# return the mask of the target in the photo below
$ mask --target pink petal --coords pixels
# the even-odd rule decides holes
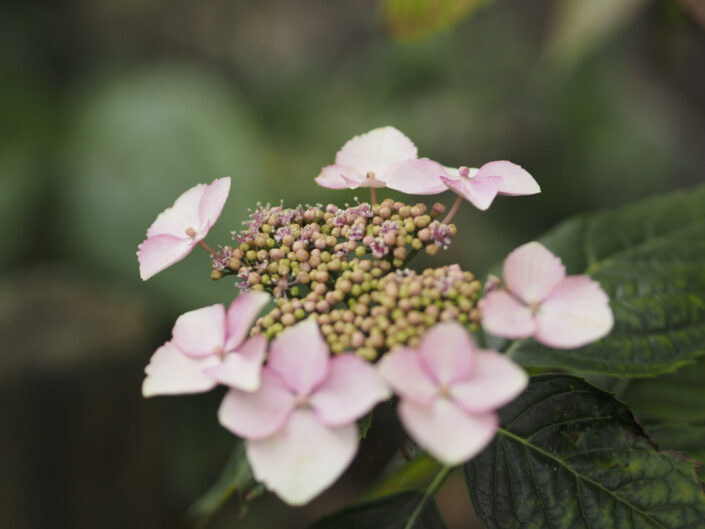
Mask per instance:
[[[358,444],[358,427],[354,424],[337,427],[324,426],[310,409],[297,409],[281,431],[269,438],[258,440],[249,440],[246,445],[246,453],[256,479],[264,484],[284,501],[291,505],[303,505],[334,483],[345,470],[353,459],[356,453]]]
[[[323,168],[319,176],[315,178],[316,183],[324,187],[334,189],[356,188],[360,186],[365,177],[353,168],[339,165],[331,165]]]
[[[245,339],[258,314],[266,304],[270,301],[270,297],[267,293],[254,291],[248,291],[240,294],[231,304],[227,312],[226,321],[226,334],[227,338],[225,348],[229,351],[238,347]]]
[[[218,411],[218,418],[221,425],[236,435],[248,439],[261,439],[269,437],[282,429],[285,425],[295,407],[295,399],[278,375],[265,367],[261,373],[261,384],[258,390],[254,392],[247,392],[236,389],[231,389],[224,398]]]
[[[483,176],[479,175],[470,178],[464,177],[457,179],[447,176],[441,177],[446,186],[451,189],[457,194],[469,201],[477,208],[483,211],[488,209],[496,196],[501,182],[501,178],[497,176],[487,175]]]
[[[455,383],[451,387],[451,394],[454,401],[468,413],[486,413],[491,412],[503,406],[518,396],[526,387],[528,383],[528,377],[522,368],[504,355],[492,350],[481,350],[476,353],[474,369],[471,376],[466,380]]]
[[[195,245],[195,242],[188,238],[177,237],[163,234],[150,237],[139,245],[137,254],[140,267],[140,275],[142,280],[146,280],[172,265],[181,260],[189,254]]]
[[[413,159],[407,160],[396,165],[387,173],[380,176],[389,188],[405,193],[423,195],[442,193],[447,189],[442,179],[446,174],[444,167],[440,164],[427,158]]]
[[[345,181],[347,185],[350,189],[355,189],[359,187],[366,188],[378,188],[385,187],[385,182],[375,177],[366,177],[359,180],[355,177],[350,177],[344,174],[342,176]]]
[[[329,349],[320,332],[317,324],[312,318],[301,322],[285,330],[271,343],[268,362],[269,367],[278,373],[282,379],[291,390],[298,395],[307,396],[326,378],[329,368]]]
[[[439,385],[447,385],[458,380],[462,380],[468,376],[473,368],[474,360],[475,345],[469,333],[463,326],[456,322],[447,322],[437,324],[424,333],[419,349],[420,359],[427,372],[432,376]]]
[[[556,286],[542,304],[537,316],[537,331],[535,337],[538,341],[550,347],[561,348],[576,348],[600,339],[609,333],[613,326],[613,315],[609,305],[609,299],[598,282],[584,275],[567,277]]]
[[[312,407],[321,421],[329,426],[337,426],[351,423],[365,414],[379,402],[385,400],[391,396],[390,391],[383,379],[375,368],[367,362],[351,353],[337,356],[331,359],[328,377],[313,394],[309,400]]]
[[[532,176],[524,169],[519,165],[506,161],[493,161],[487,163],[480,168],[478,176],[498,176],[502,179],[499,188],[499,194],[515,196],[520,195],[528,195],[540,193],[540,187]]]
[[[219,382],[230,387],[250,392],[258,389],[260,385],[260,375],[267,347],[267,338],[261,334],[248,339],[236,352],[230,352],[216,365],[206,370],[207,374]]]
[[[155,352],[145,370],[146,376],[142,386],[142,393],[145,398],[157,395],[169,395],[198,393],[208,391],[217,385],[216,381],[204,373],[204,369],[218,362],[216,357],[199,360],[190,358],[182,352],[171,342],[167,342]]]
[[[535,331],[536,324],[529,308],[519,302],[505,290],[494,290],[479,301],[483,329],[493,335],[514,339],[530,337]]]
[[[423,406],[404,399],[399,402],[398,413],[404,426],[414,440],[434,457],[446,465],[456,465],[468,460],[483,450],[494,437],[499,423],[498,418],[494,413],[478,414],[469,414],[447,399],[438,398],[431,405]]]
[[[503,269],[503,278],[509,290],[514,294],[527,303],[534,303],[542,301],[565,276],[565,268],[559,258],[538,242],[529,242],[517,248],[508,255],[504,262]]]
[[[162,234],[172,235],[178,237],[184,237],[186,229],[190,227],[199,230],[199,204],[207,186],[204,184],[198,184],[185,192],[176,200],[173,206],[163,211],[157,218],[147,231],[147,236],[151,237]]]
[[[419,354],[414,350],[403,347],[399,347],[384,355],[378,364],[378,369],[389,385],[403,398],[415,401],[420,404],[426,404],[432,401],[438,390],[437,384],[421,363]]]
[[[225,310],[222,304],[218,304],[183,313],[176,321],[172,333],[174,344],[186,354],[193,357],[201,357],[219,353],[225,342]]]
[[[231,177],[225,177],[213,181],[205,190],[199,204],[199,218],[200,222],[197,230],[201,238],[205,237],[208,230],[215,224],[221,213],[228,196],[231,184]]]
[[[411,140],[395,128],[388,126],[375,129],[367,133],[354,137],[345,144],[337,154],[336,159],[336,165],[341,165],[353,168],[364,177],[369,172],[373,172],[378,178],[385,174],[398,162],[417,157],[417,150]]]

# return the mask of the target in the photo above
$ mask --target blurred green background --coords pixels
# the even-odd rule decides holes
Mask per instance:
[[[705,144],[705,8],[701,0],[464,0],[258,1],[75,0],[64,2],[6,0],[0,7],[0,451],[0,510],[3,528],[189,527],[186,508],[216,479],[232,448],[233,438],[217,424],[215,413],[221,394],[142,400],[140,391],[144,367],[154,349],[167,339],[175,316],[186,310],[234,297],[231,281],[210,282],[208,261],[198,252],[146,283],[140,282],[135,252],[153,218],[190,185],[232,175],[233,192],[208,242],[224,245],[256,202],[352,202],[354,194],[317,188],[312,179],[349,137],[383,125],[394,125],[413,138],[422,154],[452,165],[478,166],[493,159],[508,159],[527,167],[544,189],[537,197],[501,198],[484,214],[465,207],[456,219],[461,231],[454,247],[429,262],[457,262],[480,275],[512,249],[573,213],[611,206],[703,181]],[[299,528],[318,515],[359,498],[400,435],[383,409],[362,446],[360,458],[339,485],[303,509],[289,509],[268,495],[253,502],[248,519],[238,521],[234,505],[214,518],[208,527]],[[438,501],[451,529],[477,527],[459,474],[442,489]]]

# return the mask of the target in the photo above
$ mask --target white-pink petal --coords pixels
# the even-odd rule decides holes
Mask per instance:
[[[142,280],[146,280],[179,261],[191,252],[196,243],[188,237],[177,237],[165,234],[150,237],[139,245],[137,253],[140,271],[140,276]]]
[[[246,338],[258,314],[270,300],[270,296],[265,292],[249,291],[240,294],[231,304],[227,312],[226,319],[226,343],[225,347],[227,351],[237,348]]]
[[[323,168],[319,176],[315,178],[316,183],[324,187],[332,189],[343,189],[351,187],[355,188],[361,185],[365,177],[353,168],[339,165],[330,165]]]
[[[485,331],[497,336],[515,339],[526,338],[534,334],[536,327],[535,319],[528,306],[521,303],[505,290],[493,290],[480,300],[478,305],[480,310],[482,325]]]
[[[469,333],[463,326],[456,322],[444,322],[431,327],[424,335],[418,349],[421,363],[425,369],[438,384],[444,386],[467,377],[473,370],[475,345]]]
[[[175,202],[173,206],[161,212],[147,231],[147,236],[150,237],[163,234],[167,234],[179,237],[184,237],[186,229],[190,227],[197,231],[200,229],[199,210],[199,206],[207,186],[206,184],[198,184],[184,192]]]
[[[199,219],[200,223],[197,229],[200,232],[209,230],[217,220],[221,213],[229,194],[231,183],[230,177],[225,177],[213,181],[205,190],[199,204]],[[201,235],[205,236],[206,232]]]
[[[536,340],[551,347],[558,348],[576,348],[600,339],[609,333],[613,326],[614,321],[608,297],[598,282],[585,275],[576,275],[567,277],[556,286],[542,304],[536,316],[537,323]]]
[[[142,386],[142,393],[145,398],[157,395],[170,395],[199,393],[209,391],[217,385],[216,381],[204,373],[204,369],[217,363],[217,358],[195,359],[188,357],[171,342],[167,342],[156,351],[151,358],[149,363],[145,370],[146,376]]]
[[[508,161],[493,161],[485,164],[480,168],[477,176],[498,176],[501,180],[498,190],[499,194],[512,196],[536,194],[541,191],[540,187],[533,177],[524,169],[518,165]]]
[[[351,353],[336,356],[331,360],[328,376],[316,391],[310,396],[309,402],[319,419],[324,423],[330,426],[337,426],[351,423],[366,414],[379,402],[385,400],[391,396],[390,391],[384,380],[375,368],[367,362]]]
[[[259,389],[254,392],[248,392],[235,389],[231,389],[224,398],[218,411],[218,418],[221,425],[236,435],[248,439],[263,439],[271,436],[282,430],[295,408],[295,398],[277,374],[265,367],[261,374],[261,383]]]
[[[307,396],[328,376],[329,362],[329,349],[321,334],[317,324],[312,318],[301,322],[287,329],[275,338],[270,347],[268,362],[269,368],[276,371],[289,388],[298,395]]]
[[[469,414],[448,399],[438,398],[429,405],[419,405],[403,398],[398,405],[399,416],[405,428],[416,442],[438,460],[447,465],[455,465],[465,462],[483,450],[495,436],[499,421],[495,413]]]
[[[337,154],[335,161],[337,165],[347,166],[356,170],[364,177],[368,172],[372,172],[379,177],[387,172],[397,163],[408,159],[417,157],[417,149],[411,140],[394,127],[386,126],[371,131],[353,138],[346,143]]]
[[[442,177],[443,183],[457,194],[470,202],[477,208],[483,211],[488,209],[496,196],[501,182],[501,178],[493,175],[479,175],[471,177],[455,177],[452,175]],[[453,173],[457,173],[457,168]]]
[[[397,164],[381,177],[389,188],[408,194],[426,195],[442,193],[447,189],[442,179],[446,174],[445,169],[441,164],[427,158],[411,159]]]
[[[225,324],[225,310],[222,304],[218,304],[183,313],[177,320],[172,331],[173,343],[186,354],[193,357],[203,357],[224,352],[226,325]]]
[[[246,453],[256,479],[264,484],[284,501],[291,505],[303,505],[329,487],[343,473],[355,456],[358,444],[358,430],[355,424],[336,427],[330,427],[322,424],[311,410],[297,409],[292,415],[283,429],[273,436],[259,440],[248,440],[246,444]]]
[[[260,376],[267,346],[267,339],[262,335],[257,335],[244,342],[237,351],[227,353],[218,364],[206,370],[207,374],[222,384],[227,386],[245,391],[256,391],[260,385]]]
[[[503,278],[509,290],[528,304],[541,302],[565,276],[565,268],[559,258],[538,242],[529,242],[517,248],[508,255],[504,262],[503,269]]]
[[[489,413],[503,406],[518,396],[526,387],[528,383],[528,377],[524,370],[504,355],[492,350],[478,350],[475,356],[475,364],[471,376],[464,380],[451,385],[450,392],[454,401],[467,412],[474,413]]]
[[[417,351],[403,347],[398,347],[384,355],[378,364],[378,368],[388,384],[403,398],[411,400],[420,404],[428,404],[433,400],[438,390],[438,384],[422,364]]]

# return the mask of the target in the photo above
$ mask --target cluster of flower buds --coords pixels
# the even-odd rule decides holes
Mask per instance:
[[[411,256],[423,249],[431,255],[448,246],[458,229],[452,224],[443,224],[434,218],[444,212],[444,206],[437,202],[429,211],[425,204],[408,205],[388,198],[379,204],[361,203],[351,207],[339,208],[335,205],[298,207],[286,209],[281,206],[260,206],[252,212],[244,230],[232,234],[240,244],[234,248],[225,245],[213,258],[211,277],[217,280],[231,273],[239,278],[241,288],[270,292],[278,299],[303,298],[306,312],[324,313],[351,294],[355,297],[371,290],[370,282],[393,270],[403,267]],[[344,275],[348,280],[339,282]]]
[[[595,341],[608,333],[614,324],[608,297],[594,279],[581,275],[568,275],[560,259],[539,243],[527,243],[506,258],[501,278],[491,278],[481,300],[482,283],[455,264],[416,272],[405,267],[421,249],[432,255],[450,244],[457,228],[449,223],[465,199],[484,211],[498,195],[529,195],[541,191],[529,173],[508,161],[488,162],[478,169],[445,167],[419,155],[413,142],[393,127],[383,127],[349,140],[338,153],[334,164],[324,167],[315,182],[333,189],[369,187],[372,202],[348,206],[260,206],[252,212],[244,230],[232,234],[237,243],[216,251],[203,240],[220,215],[231,185],[228,177],[190,188],[157,217],[137,251],[141,277],[146,280],[184,258],[198,245],[211,256],[211,278],[236,277],[242,292],[227,309],[219,304],[188,311],[176,320],[170,339],[154,353],[145,371],[144,396],[207,392],[221,384],[229,388],[217,415],[221,424],[246,442],[246,454],[255,478],[292,505],[304,504],[332,484],[353,460],[360,440],[356,421],[394,393],[398,396],[398,414],[410,437],[445,465],[458,465],[480,452],[495,436],[499,419],[495,411],[518,395],[529,380],[523,370],[500,352],[477,348],[468,331],[483,330],[497,336],[517,339],[530,337],[552,348],[572,348]],[[377,203],[377,190],[386,187],[417,196],[453,190],[458,196],[443,220],[437,218],[446,209],[439,203],[410,205],[390,199]],[[270,302],[271,293],[277,306],[264,316],[258,315]]]
[[[344,271],[335,283],[335,292],[340,292],[344,300],[338,307],[316,312],[316,307],[298,299],[278,300],[277,307],[268,314],[258,319],[252,333],[265,335],[270,340],[287,328],[312,314],[317,321],[332,353],[337,354],[351,350],[364,359],[373,361],[382,354],[398,345],[416,346],[427,329],[441,321],[456,321],[469,325],[472,330],[477,330],[480,316],[476,303],[483,286],[470,272],[461,270],[458,265],[427,269],[420,273],[409,270],[395,270],[378,279],[380,268],[369,270],[369,261],[361,261],[351,270]]]

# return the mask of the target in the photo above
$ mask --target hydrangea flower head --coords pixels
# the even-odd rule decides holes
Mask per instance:
[[[365,187],[386,187],[409,194],[435,194],[443,192],[446,188],[440,177],[443,172],[442,165],[426,158],[419,159],[416,147],[411,140],[394,127],[386,126],[371,131],[353,138],[346,143],[336,155],[335,164],[324,167],[315,181],[321,186],[333,189],[339,189]]]
[[[267,341],[264,336],[247,337],[250,328],[261,309],[268,303],[270,296],[262,292],[246,292],[237,297],[226,313],[223,304],[213,305],[185,313],[178,318],[172,332],[172,340],[161,347],[154,353],[146,370],[147,375],[143,384],[143,396],[147,396],[192,393],[208,391],[220,383],[247,391],[256,390],[260,384],[260,373],[266,350]]]
[[[540,192],[540,188],[532,176],[520,166],[508,161],[493,161],[485,164],[478,169],[471,169],[467,167],[453,168],[445,168],[446,173],[440,177],[446,185],[457,194],[470,202],[480,210],[487,210],[497,194],[513,196],[535,194]]]
[[[399,347],[386,355],[380,362],[380,372],[399,396],[398,412],[403,425],[415,441],[437,459],[447,465],[460,464],[480,452],[494,438],[499,422],[495,410],[512,400],[527,386],[528,378],[524,371],[504,355],[494,351],[477,349],[468,332],[457,322],[439,323],[426,332],[418,348]]]
[[[357,450],[359,435],[356,420],[373,408],[376,403],[389,397],[389,390],[375,368],[354,354],[341,354],[332,358],[315,321],[308,319],[287,329],[272,342],[267,363],[262,372],[262,384],[257,392],[251,393],[232,388],[223,400],[218,414],[221,424],[235,434],[246,439],[246,453],[256,478],[289,504],[296,505],[304,504],[328,487],[342,474],[352,460]]]
[[[147,231],[147,239],[139,245],[137,254],[140,267],[140,275],[143,280],[147,280],[159,272],[181,260],[205,237],[220,215],[229,193],[231,181],[229,177],[214,180],[210,185],[198,184],[182,194],[172,206],[161,213]]]
[[[495,289],[485,296],[479,304],[483,327],[492,334],[513,339],[533,337],[542,344],[556,348],[576,348],[597,340],[609,333],[613,325],[613,315],[609,305],[609,299],[598,283],[586,275],[567,275],[561,260],[538,242],[530,242],[515,249],[504,261],[503,274],[506,289]]]

